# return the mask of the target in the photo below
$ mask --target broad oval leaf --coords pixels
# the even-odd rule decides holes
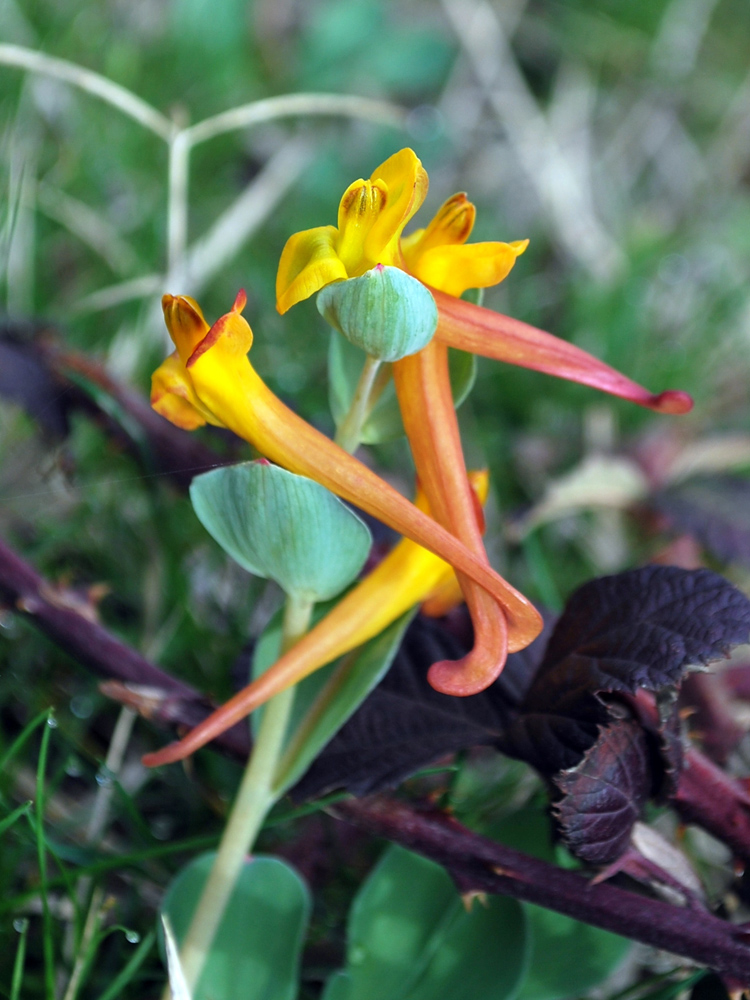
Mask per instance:
[[[524,904],[532,942],[528,971],[515,1000],[565,1000],[586,994],[613,973],[632,948],[632,941],[547,909],[530,904]]]
[[[609,976],[622,961],[633,946],[630,940],[539,906],[524,903],[531,943],[528,970],[515,1000],[560,1000],[583,996]],[[511,847],[547,861],[568,866],[572,859],[560,859],[561,849],[553,845],[551,826],[547,808],[541,802],[533,801],[499,822],[479,831]]]
[[[276,581],[288,593],[305,600],[320,601],[333,597],[355,578],[365,563],[371,544],[371,534],[363,521],[327,489],[310,479],[290,473],[263,460],[213,470],[195,478],[190,488],[190,496],[197,515],[208,531],[232,558],[251,573]]]
[[[330,975],[320,1000],[349,1000],[351,987],[351,978],[346,972],[338,971]]]
[[[522,905],[510,898],[492,897],[485,906],[476,903],[468,913],[452,881],[441,866],[394,845],[388,849],[359,892],[350,913],[347,972],[350,978],[348,991],[341,993],[349,1000],[452,1000],[459,995],[478,1000],[503,1000],[514,995],[525,971],[529,942]]]
[[[311,903],[308,890],[301,878],[288,864],[278,858],[254,856],[243,868],[220,924],[205,967],[192,1000],[295,1000],[299,989],[299,962],[310,914]],[[182,944],[215,857],[215,851],[200,855],[183,868],[169,886],[159,911],[168,917],[178,944]]]

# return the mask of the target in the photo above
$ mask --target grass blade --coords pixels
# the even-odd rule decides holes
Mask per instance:
[[[10,996],[10,1000],[19,1000],[22,983],[23,979],[28,928],[28,920],[24,919],[20,927],[19,934],[19,940],[14,963]]]
[[[53,710],[48,710],[47,715],[47,724],[43,729],[37,772],[36,799],[36,834],[41,896],[43,911],[43,946],[45,990],[48,1000],[54,1000],[55,996],[53,925],[48,900],[46,847],[43,824],[45,797],[44,786],[50,738],[54,724]]]
[[[15,823],[19,819],[24,816],[28,815],[33,805],[33,801],[28,801],[20,806],[0,822],[0,836]]]
[[[132,980],[153,947],[156,936],[154,932],[150,932],[141,942],[131,958],[105,991],[99,996],[98,1000],[116,1000],[125,988]]]

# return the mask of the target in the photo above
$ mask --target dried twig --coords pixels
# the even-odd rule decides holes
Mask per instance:
[[[120,681],[123,692],[130,692],[134,697],[147,691],[153,720],[193,727],[214,708],[208,699],[190,686],[159,669],[99,624],[83,614],[67,592],[54,587],[42,578],[31,566],[0,540],[0,600],[13,610],[33,622],[36,627],[79,663],[100,676]],[[224,749],[236,755],[246,755],[250,747],[246,727],[238,726],[221,737]],[[131,707],[139,707],[123,698]]]
[[[563,153],[544,113],[539,107],[518,66],[502,25],[492,7],[484,0],[443,0],[443,8],[472,65],[477,78],[518,159],[550,216],[557,238],[570,254],[594,275],[602,279],[610,279],[623,264],[622,252],[598,220],[590,196],[589,187]]]

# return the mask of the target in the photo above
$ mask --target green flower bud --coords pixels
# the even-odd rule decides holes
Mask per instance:
[[[437,327],[438,315],[436,303],[427,288],[420,282],[399,268],[379,264],[360,277],[330,284],[320,291],[317,298],[318,310],[332,327],[338,330],[350,341],[369,355],[382,361],[392,362],[421,350],[431,341]]]

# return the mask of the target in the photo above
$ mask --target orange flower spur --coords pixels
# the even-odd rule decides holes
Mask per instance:
[[[437,609],[443,614],[462,599],[453,568],[446,562],[409,539],[402,539],[368,575],[348,592],[338,604],[301,639],[256,680],[244,688],[180,740],[142,759],[147,766],[157,766],[182,760],[215,738],[277,694],[302,680],[316,670],[374,638],[402,615],[421,602],[438,603]],[[469,473],[471,487],[474,492],[476,516],[482,516],[482,506],[488,491],[487,471]],[[419,509],[430,513],[424,493],[419,489],[414,503]]]
[[[177,349],[153,374],[151,402],[155,409],[176,425],[192,429],[206,422],[227,427],[251,443],[262,455],[290,471],[311,478],[450,563],[493,595],[520,629],[528,621],[535,636],[536,613],[528,601],[450,533],[355,458],[348,454],[283,404],[257,375],[247,356],[253,340],[252,330],[241,315],[246,299],[244,292],[240,292],[231,311],[209,328],[197,303],[186,297],[163,296],[166,323]]]
[[[404,425],[421,482],[436,520],[458,537],[479,559],[488,560],[472,511],[472,505],[448,375],[447,346],[581,382],[666,413],[686,413],[693,404],[688,394],[672,391],[654,395],[580,349],[548,333],[457,298],[467,289],[488,287],[505,279],[528,241],[467,244],[475,220],[475,208],[462,193],[449,198],[427,227],[401,239],[406,224],[424,199],[428,177],[416,155],[409,149],[400,151],[375,170],[368,181],[359,180],[347,190],[340,205],[338,228],[322,227],[293,235],[283,251],[277,277],[277,308],[282,312],[334,281],[357,277],[378,262],[403,268],[430,288],[438,307],[438,324],[434,338],[426,347],[393,363],[393,374]],[[445,694],[468,695],[485,689],[501,672],[508,651],[524,648],[542,626],[538,617],[514,621],[507,606],[499,616],[496,606],[476,583],[459,572],[458,577],[470,611],[475,631],[475,648],[462,661],[437,663],[430,672],[430,683]],[[395,194],[389,207],[391,183]],[[414,192],[410,201],[403,192]]]

